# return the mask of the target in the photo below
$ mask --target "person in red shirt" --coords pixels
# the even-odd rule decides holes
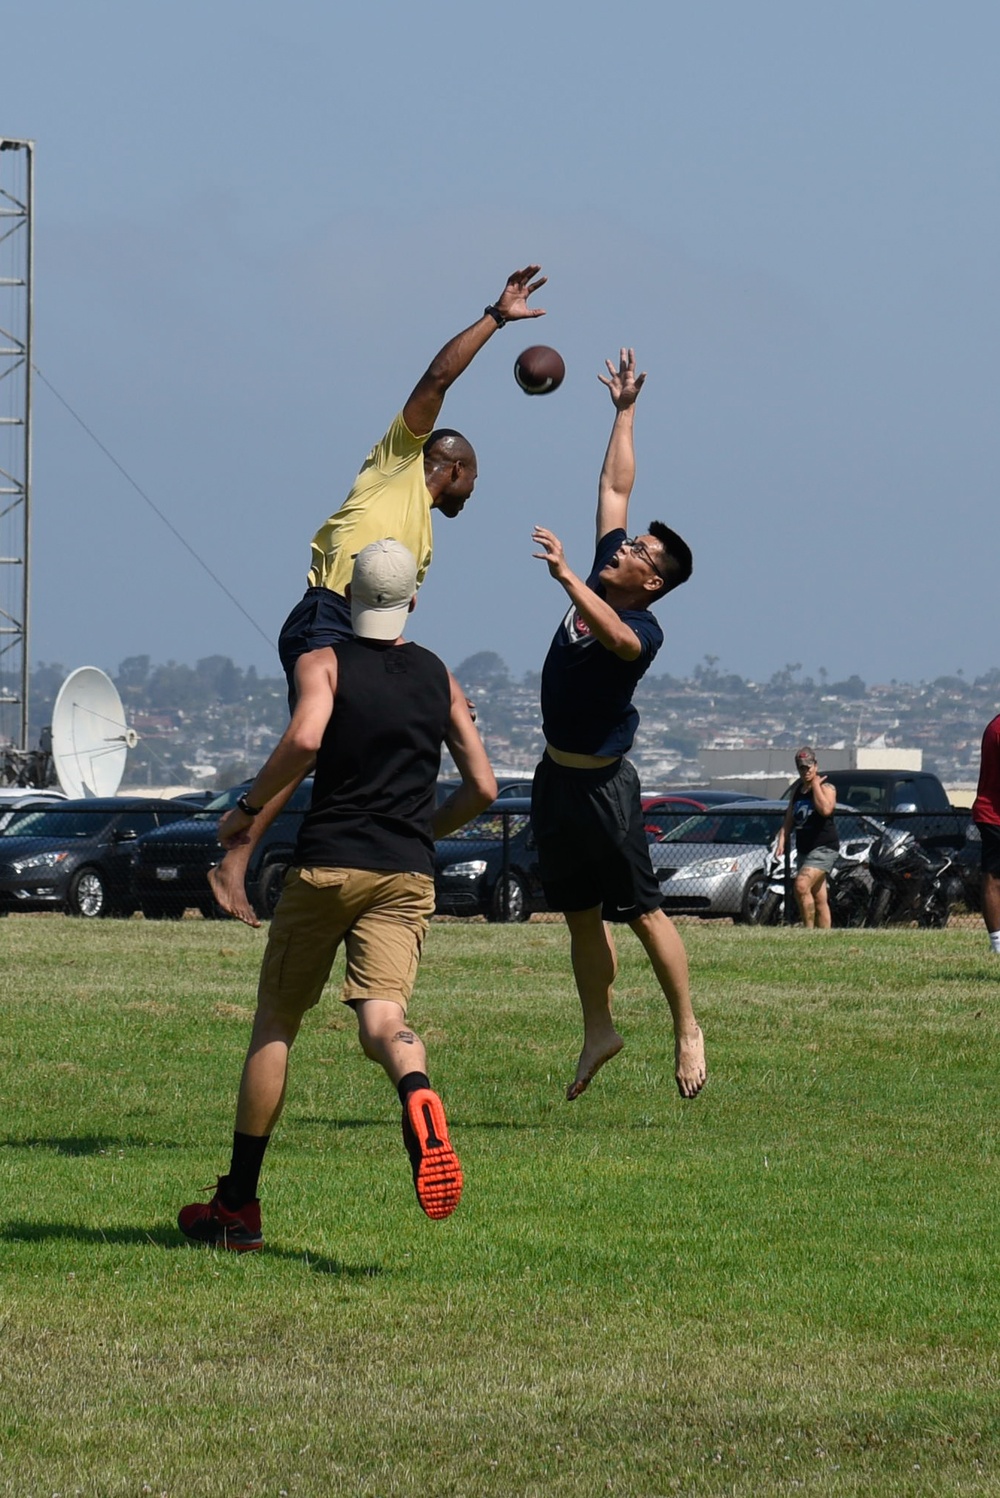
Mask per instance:
[[[981,841],[982,911],[992,950],[1000,956],[1000,714],[987,725],[982,738],[980,772],[976,799],[972,808],[972,818],[979,830]]]

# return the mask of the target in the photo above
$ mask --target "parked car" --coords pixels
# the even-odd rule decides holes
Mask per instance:
[[[0,790],[0,806],[16,809],[20,805],[33,800],[39,803],[63,801],[68,799],[64,791],[56,787],[2,786]]]
[[[522,797],[530,799],[532,791],[532,777],[517,778],[513,777],[497,777],[498,790],[497,799],[506,799],[510,797]],[[437,804],[439,805],[462,784],[459,779],[443,779],[436,782]]]
[[[655,795],[643,795],[642,802],[645,829],[648,842],[661,841],[667,832],[677,827],[694,812],[707,810],[710,806],[759,799],[751,796],[725,791],[700,790],[695,788],[690,791],[667,792]]]
[[[769,877],[769,855],[787,809],[785,801],[752,800],[722,805],[693,816],[650,846],[650,858],[663,895],[662,908],[669,913],[687,913],[711,917],[730,916],[735,922],[749,921]],[[849,807],[838,805],[835,811],[843,858],[860,860],[884,828],[874,819],[862,816]]]
[[[538,872],[537,854],[529,820],[530,798],[501,795],[490,808],[435,845],[436,912],[459,916],[484,915],[489,921],[526,921],[533,911],[547,909]],[[508,912],[504,914],[503,841],[505,818],[508,826],[509,865],[507,886]]]
[[[652,809],[660,802],[678,800],[693,801],[703,810],[716,805],[724,804],[728,805],[744,801],[761,799],[755,795],[727,790],[696,787],[681,787],[656,793],[643,794],[642,799],[643,806]]]
[[[253,782],[247,781],[218,795],[209,805],[183,822],[141,840],[134,870],[134,888],[138,905],[148,919],[179,919],[187,908],[196,908],[207,918],[222,918],[208,883],[208,871],[222,856],[216,833],[219,818]],[[247,894],[260,919],[270,919],[278,902],[286,871],[292,857],[302,814],[309,807],[312,791],[311,776],[299,786],[282,814],[266,830],[255,850],[247,872]],[[500,798],[507,798],[525,790],[530,793],[531,781],[509,779],[501,783]],[[461,783],[457,781],[438,781],[439,802]]]
[[[208,806],[140,839],[133,874],[134,900],[147,919],[181,919],[186,908],[195,907],[207,918],[221,918],[223,913],[212,896],[207,874],[223,855],[216,833],[219,819],[253,783],[249,780],[218,795]],[[279,898],[284,876],[292,857],[302,814],[309,806],[313,780],[308,776],[294,793],[281,814],[265,830],[252,855],[247,874],[247,891],[251,904],[262,919],[270,919]]]
[[[185,807],[176,801],[123,797],[60,801],[56,804],[16,810],[0,833],[0,911],[63,909],[73,915],[90,918],[132,914],[137,905],[132,886],[132,865],[141,836],[185,817]]]
[[[29,807],[59,804],[68,800],[63,790],[51,788],[39,789],[18,787],[0,788],[0,831],[8,824],[16,811]]]
[[[821,768],[822,776],[836,788],[838,801],[875,816],[894,811],[910,811],[947,812],[953,810],[943,786],[937,776],[925,771],[893,770],[825,770]]]

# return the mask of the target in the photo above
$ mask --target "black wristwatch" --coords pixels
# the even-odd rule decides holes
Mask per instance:
[[[485,306],[483,315],[492,317],[497,324],[498,328],[502,328],[508,320],[495,304]]]
[[[247,799],[246,792],[240,795],[235,804],[237,808],[245,815],[251,818],[255,818],[263,808],[252,806]]]

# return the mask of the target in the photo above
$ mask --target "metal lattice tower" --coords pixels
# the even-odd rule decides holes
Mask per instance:
[[[31,468],[33,209],[34,141],[0,138],[0,759],[13,757],[4,751],[28,751]]]

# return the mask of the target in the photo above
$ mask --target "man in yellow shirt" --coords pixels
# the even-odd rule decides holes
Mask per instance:
[[[296,663],[305,654],[351,637],[351,610],[345,595],[356,554],[373,542],[389,536],[399,541],[416,557],[418,587],[432,560],[432,509],[451,519],[459,515],[472,493],[477,476],[476,453],[466,438],[452,429],[435,427],[446,393],[484,345],[505,323],[544,316],[544,309],[529,307],[527,298],[545,283],[536,264],[511,273],[499,298],[473,324],[451,339],[430,363],[382,440],[371,451],[343,504],[314,535],[307,590],[282,627],[278,650],[289,684],[289,702],[294,705]],[[261,808],[242,807],[253,819],[247,843],[230,849],[208,877],[216,900],[223,909],[252,926],[260,925],[245,893],[245,875],[255,844],[297,787],[293,784]]]

